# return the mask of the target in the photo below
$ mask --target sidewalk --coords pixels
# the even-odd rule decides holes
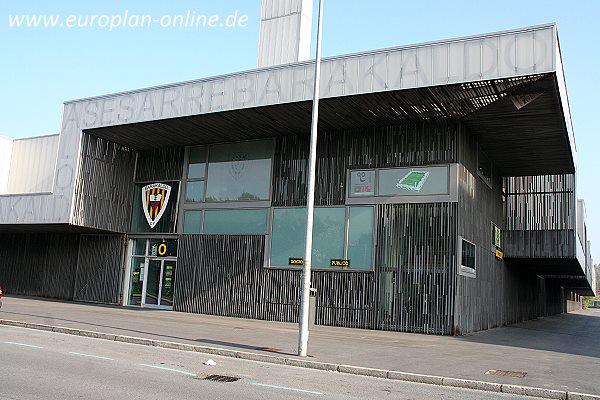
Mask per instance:
[[[452,337],[317,326],[311,331],[309,341],[309,360],[322,362],[398,371],[594,394],[600,394],[600,344],[600,312],[590,310],[544,318],[508,327],[494,329],[463,337]],[[268,355],[295,358],[298,329],[296,324],[222,317],[143,309],[135,309],[4,296],[4,305],[0,310],[0,319],[28,322],[137,337],[238,350]],[[487,370],[501,370],[527,372],[524,378],[487,375]]]

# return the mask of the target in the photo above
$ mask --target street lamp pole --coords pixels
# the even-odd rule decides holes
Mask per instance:
[[[298,347],[298,356],[306,356],[307,352],[309,331],[309,298],[311,282],[311,266],[313,227],[314,197],[316,168],[316,153],[318,130],[318,117],[321,57],[322,23],[323,11],[323,4],[324,0],[319,0],[319,5],[317,31],[317,36],[313,98],[311,131],[309,165],[308,176],[309,174],[307,193],[307,210],[306,243],[302,279],[301,308]]]

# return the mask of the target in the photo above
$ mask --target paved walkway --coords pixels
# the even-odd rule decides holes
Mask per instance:
[[[600,394],[600,311],[587,310],[534,320],[508,327],[493,329],[462,337],[451,337],[318,326],[311,330],[309,342],[310,360],[433,375],[596,394]],[[297,346],[297,325],[293,324],[143,309],[135,309],[14,297],[4,297],[4,305],[0,310],[0,319],[5,319],[73,328],[246,351],[271,355],[294,356]],[[527,372],[523,378],[497,376],[485,374],[487,370],[501,370]]]

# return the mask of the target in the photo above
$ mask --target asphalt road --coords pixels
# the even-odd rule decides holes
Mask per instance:
[[[323,326],[315,326],[310,332],[309,353],[314,361],[398,371],[594,394],[600,394],[600,382],[598,375],[600,348],[597,343],[597,334],[600,330],[600,311],[586,310],[547,317],[458,337]],[[298,324],[156,310],[116,307],[10,296],[4,298],[4,305],[0,312],[0,318],[115,334],[243,351],[273,356],[294,357],[297,347]],[[493,369],[528,373],[523,377],[497,376],[485,373]]]
[[[4,326],[0,326],[0,400],[29,399],[196,399],[390,399],[459,399],[463,400],[496,399],[532,399],[527,397],[372,378],[262,363],[216,356],[210,356],[217,364],[213,366],[204,365],[209,355],[166,349]],[[241,378],[235,382],[225,383],[206,380],[205,377],[212,374]]]

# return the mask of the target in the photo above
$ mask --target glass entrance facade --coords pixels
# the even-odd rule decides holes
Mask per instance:
[[[152,308],[173,309],[173,302],[174,284],[177,265],[177,249],[178,241],[174,239],[141,238],[132,240],[132,250],[129,275],[129,287],[127,305]]]

